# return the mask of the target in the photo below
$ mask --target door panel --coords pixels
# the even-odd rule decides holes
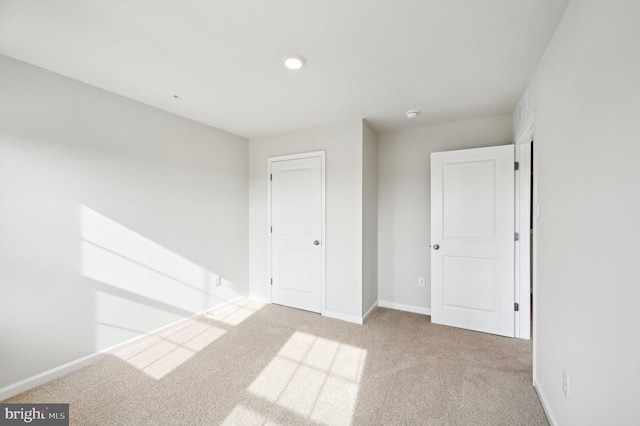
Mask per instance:
[[[280,248],[280,258],[279,269],[280,273],[278,282],[279,289],[294,290],[305,292],[310,292],[312,281],[311,272],[313,260],[313,255],[312,250],[298,249],[290,250],[286,248]]]
[[[271,182],[272,270],[272,302],[315,312],[321,312],[322,284],[322,253],[320,242],[322,231],[322,161],[320,157],[305,158],[271,162]],[[318,245],[313,244],[318,240]]]
[[[495,311],[497,283],[497,262],[492,259],[482,259],[448,256],[444,259],[443,271],[445,286],[444,302],[445,306],[491,312]],[[475,277],[475,281],[473,286],[468,285],[468,276]]]
[[[444,168],[443,192],[445,205],[444,223],[445,231],[445,238],[450,239],[454,238],[469,239],[495,239],[495,178],[494,174],[495,168],[495,162],[491,160],[486,161],[449,163]]]
[[[431,265],[432,321],[436,323],[507,336],[514,336],[514,147],[509,145],[476,149],[435,153],[431,157],[431,228],[432,238]]]

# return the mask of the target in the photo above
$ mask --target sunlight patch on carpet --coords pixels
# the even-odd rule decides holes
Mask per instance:
[[[230,325],[237,326],[266,305],[261,302],[244,299],[226,305],[211,311],[207,313],[207,316],[213,319]]]
[[[275,422],[266,419],[258,413],[239,403],[232,411],[222,424],[222,426],[234,426],[238,425],[249,426],[279,426],[279,424]]]
[[[354,412],[367,353],[364,349],[305,333],[296,332],[250,386],[248,392],[263,398],[306,418],[319,423],[329,425],[350,424]]]
[[[118,351],[113,354],[153,378],[159,380],[174,370],[200,351],[224,334],[226,330],[194,320],[181,325],[179,328],[175,328],[151,337],[136,345]]]

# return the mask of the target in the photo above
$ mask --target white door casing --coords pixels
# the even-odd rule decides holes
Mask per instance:
[[[432,322],[461,328],[514,337],[514,149],[513,145],[434,153],[431,154],[431,272]]]
[[[324,217],[324,153],[311,153],[269,159],[270,181],[270,239],[271,302],[319,313],[323,312],[324,266],[324,243],[323,239]]]
[[[531,338],[531,332],[536,333],[536,313],[530,304],[532,295],[535,304],[537,286],[536,281],[536,229],[536,214],[532,215],[532,210],[537,210],[536,206],[538,201],[536,180],[537,172],[532,169],[537,167],[537,162],[533,161],[533,153],[531,149],[534,144],[535,122],[535,112],[533,112],[523,124],[514,139],[516,150],[516,159],[520,164],[520,168],[516,176],[516,228],[522,238],[516,243],[516,300],[520,305],[520,309],[516,316],[516,337],[527,339]],[[536,350],[537,341],[534,336],[533,341],[534,352],[533,377],[536,377]],[[534,225],[530,234],[530,224]]]
[[[515,293],[514,297],[519,306],[519,310],[515,316],[515,337],[523,339],[530,339],[531,335],[531,240],[530,226],[531,216],[531,152],[532,142],[524,144],[515,145],[515,156],[520,168],[516,171],[515,188],[515,228],[520,237],[515,244]]]

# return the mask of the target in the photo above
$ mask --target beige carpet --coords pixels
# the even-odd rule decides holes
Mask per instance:
[[[378,308],[362,326],[326,318],[319,315],[275,305],[266,305],[245,300],[218,310],[115,353],[94,365],[5,401],[13,403],[70,403],[71,425],[446,425],[548,425],[547,420],[531,383],[531,342],[506,338],[431,324],[428,316]]]

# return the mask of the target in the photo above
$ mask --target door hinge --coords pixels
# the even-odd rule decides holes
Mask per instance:
[[[273,278],[271,278],[270,283],[270,285],[273,285]]]
[[[519,162],[515,162],[515,169],[516,171],[519,170]]]
[[[272,181],[272,174],[270,174],[270,181]]]
[[[516,302],[514,308],[517,313],[519,310],[519,304],[517,303]]]
[[[270,228],[270,233],[272,233],[272,225]]]
[[[519,233],[517,232],[516,231],[514,237],[515,241],[519,241],[520,237]]]

